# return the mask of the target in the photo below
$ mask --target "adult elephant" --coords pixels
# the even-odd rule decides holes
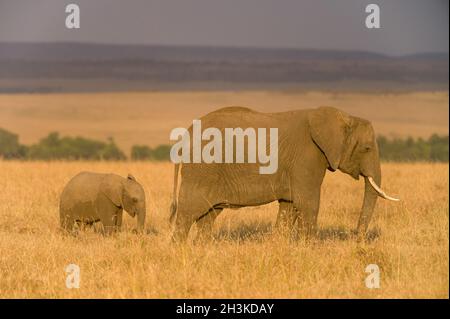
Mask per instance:
[[[381,188],[381,173],[378,149],[373,128],[369,121],[349,115],[335,108],[327,107],[278,113],[262,113],[241,107],[228,107],[210,113],[201,118],[202,129],[213,127],[218,129],[223,133],[226,128],[278,128],[278,170],[273,174],[259,174],[260,163],[244,163],[236,164],[214,163],[184,163],[175,165],[173,200],[171,210],[171,222],[176,217],[173,237],[174,241],[185,241],[192,224],[196,222],[201,235],[210,234],[215,217],[225,208],[235,208],[260,205],[276,201],[280,201],[280,212],[285,211],[288,216],[297,215],[288,222],[292,226],[294,220],[298,218],[300,231],[307,236],[315,234],[319,208],[321,186],[327,169],[331,171],[340,170],[356,179],[363,175],[365,182],[365,194],[357,228],[358,235],[364,235],[368,228],[378,196],[392,200],[398,200],[386,195]],[[177,201],[178,172],[181,164],[181,183]]]

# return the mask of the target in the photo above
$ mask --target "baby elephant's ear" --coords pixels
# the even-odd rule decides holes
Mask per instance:
[[[115,177],[111,175],[109,175],[104,178],[100,186],[100,191],[109,198],[114,205],[118,207],[123,207],[122,201],[123,193],[124,190],[122,180]]]
[[[127,178],[130,180],[135,181],[136,181],[136,180],[134,176],[130,174],[129,173]]]

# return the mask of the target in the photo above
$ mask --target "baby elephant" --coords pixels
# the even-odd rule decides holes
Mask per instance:
[[[79,226],[84,225],[92,225],[96,222],[102,222],[104,233],[108,234],[121,228],[123,210],[127,211],[133,218],[137,214],[137,225],[138,231],[142,231],[144,227],[146,212],[145,193],[142,187],[131,174],[126,178],[113,174],[104,174],[88,172],[81,172],[70,180],[63,190],[60,200],[60,219],[61,227],[70,232],[73,230],[75,221]]]

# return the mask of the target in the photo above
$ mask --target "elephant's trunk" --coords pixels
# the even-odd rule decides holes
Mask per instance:
[[[140,209],[137,215],[137,230],[138,232],[142,232],[144,230],[146,214],[146,208],[144,207],[141,209]]]
[[[364,168],[361,172],[365,179],[365,189],[364,200],[357,228],[358,235],[362,237],[366,233],[373,214],[374,209],[378,196],[388,200],[395,201],[399,201],[399,199],[392,197],[388,195],[382,190],[381,185],[381,171],[379,157],[378,152],[378,148],[376,147],[372,158],[362,164]],[[368,165],[366,164],[371,163]]]
[[[370,223],[379,194],[372,186],[369,180],[370,176],[377,185],[381,185],[381,171],[379,161],[379,159],[371,170],[370,174],[364,174],[365,182],[365,188],[364,199],[357,228],[358,235],[364,236],[367,231],[369,224]]]

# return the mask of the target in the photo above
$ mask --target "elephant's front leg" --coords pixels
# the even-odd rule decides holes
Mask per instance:
[[[123,211],[124,210],[120,209],[116,212],[115,217],[114,223],[115,225],[115,231],[121,231],[122,221],[123,215]]]
[[[103,222],[104,234],[107,235],[117,232],[121,230],[122,220],[123,211],[124,210],[120,209],[116,211]]]
[[[187,238],[191,227],[195,220],[192,217],[192,215],[189,210],[188,210],[184,208],[186,207],[179,205],[177,211],[176,219],[175,222],[175,226],[172,235],[172,241],[176,243],[180,243],[186,241]]]
[[[103,227],[102,230],[102,234],[108,236],[116,232],[117,228],[117,227],[114,222],[107,221],[103,221],[102,223]]]
[[[103,226],[102,233],[105,235],[110,235],[118,231],[122,225],[122,216],[123,210],[115,206],[110,202],[106,199],[102,199],[97,201],[97,215]]]
[[[113,221],[111,222],[107,221],[102,223],[103,225],[103,234],[106,235],[110,235],[120,230],[120,226],[119,226]]]
[[[294,201],[294,206],[297,207],[300,212],[298,215],[298,227],[300,235],[305,236],[306,240],[317,234],[317,222],[319,210],[320,202],[320,188],[313,190],[309,190],[302,192],[300,196]]]

